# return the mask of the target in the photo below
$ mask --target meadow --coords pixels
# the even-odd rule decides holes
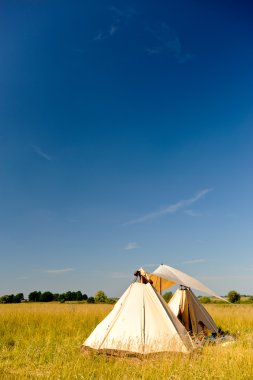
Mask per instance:
[[[253,305],[227,305],[211,304],[206,306],[217,325],[235,335],[237,339],[234,343],[225,346],[219,345],[210,345],[189,355],[170,353],[162,354],[143,359],[110,357],[95,353],[82,353],[79,347],[94,328],[106,315],[112,309],[112,305],[103,305],[43,303],[18,304],[0,305],[0,379],[127,379],[202,379],[253,379]]]

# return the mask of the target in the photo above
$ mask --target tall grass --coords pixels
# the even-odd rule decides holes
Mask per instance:
[[[207,346],[200,352],[189,355],[170,353],[154,356],[142,359],[110,357],[93,352],[84,354],[80,352],[80,346],[95,327],[108,313],[112,309],[111,305],[55,304],[34,304],[0,305],[0,379],[114,379],[195,379],[253,379],[253,305],[207,305],[208,310],[218,325],[236,335],[237,339],[235,343],[226,346],[218,345]]]

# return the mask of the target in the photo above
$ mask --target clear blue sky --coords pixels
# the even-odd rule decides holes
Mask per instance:
[[[196,277],[221,294],[233,289],[245,293],[253,293],[253,201],[252,149],[253,143],[253,6],[251,1],[147,1],[23,1],[6,0],[0,3],[0,174],[1,178],[0,195],[0,294],[22,291],[26,294],[33,290],[61,292],[68,290],[80,290],[91,295],[100,288],[112,296],[119,296],[132,279],[132,272],[141,265],[150,271],[162,262],[178,268]]]

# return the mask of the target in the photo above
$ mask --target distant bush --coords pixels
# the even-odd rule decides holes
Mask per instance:
[[[15,295],[13,294],[9,295],[5,295],[1,297],[0,298],[0,303],[20,303],[23,299],[24,301],[24,297],[23,293],[19,293]]]
[[[40,291],[34,291],[29,294],[28,298],[30,302],[43,302],[58,301],[62,303],[66,301],[80,301],[87,300],[88,296],[80,291],[75,292],[73,291],[68,291],[65,293],[60,294],[58,293],[45,292],[43,293]]]
[[[38,302],[40,301],[41,293],[40,291],[35,291],[31,292],[28,296],[28,300],[31,302]]]
[[[163,294],[163,297],[166,303],[168,303],[172,297],[173,295],[173,293],[171,292],[165,292],[167,293]]]
[[[87,303],[92,304],[96,303],[95,302],[95,301],[94,297],[90,297],[87,299]]]
[[[204,304],[208,304],[212,302],[211,301],[210,297],[205,296],[201,296],[200,298],[199,296],[199,301]]]
[[[97,291],[94,298],[96,303],[107,303],[108,299],[108,298],[104,291],[100,290],[98,291]]]
[[[44,292],[38,291],[33,291],[29,293],[28,298],[29,302],[49,302],[53,301],[62,303],[67,302],[90,303],[105,303],[112,304],[116,303],[117,299],[113,298],[108,298],[104,291],[101,290],[97,291],[94,297],[88,297],[87,294],[83,293],[79,290],[80,291],[68,291],[64,293],[58,294],[60,293],[53,293],[49,291]],[[24,293],[17,293],[19,294],[4,295],[0,297],[0,303],[19,303],[24,301]]]
[[[53,301],[54,297],[53,293],[49,292],[51,291],[47,291],[43,293],[42,293],[40,298],[40,302],[49,302]]]
[[[244,296],[242,297],[241,295],[240,303],[243,304],[252,304],[253,302],[253,296]]]
[[[241,298],[240,294],[234,290],[230,291],[228,294],[228,298],[229,302],[234,303],[238,303],[240,302],[240,298]]]
[[[107,302],[105,303],[110,304],[114,304],[118,301],[116,299],[112,298],[107,298]]]

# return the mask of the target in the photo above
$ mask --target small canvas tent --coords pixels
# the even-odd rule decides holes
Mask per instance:
[[[193,348],[193,343],[185,328],[170,310],[165,302],[152,285],[148,276],[142,269],[137,272],[139,280],[139,282],[132,283],[115,305],[113,309],[104,320],[100,323],[86,340],[83,345],[84,348],[90,348],[98,350],[123,352],[143,354],[172,351],[187,353],[191,352]]]
[[[181,286],[174,294],[168,304],[169,308],[173,313],[182,323],[190,334],[197,335],[203,332],[207,329],[212,333],[217,333],[218,329],[214,322],[212,318],[204,307],[199,301],[190,288],[183,287]]]

